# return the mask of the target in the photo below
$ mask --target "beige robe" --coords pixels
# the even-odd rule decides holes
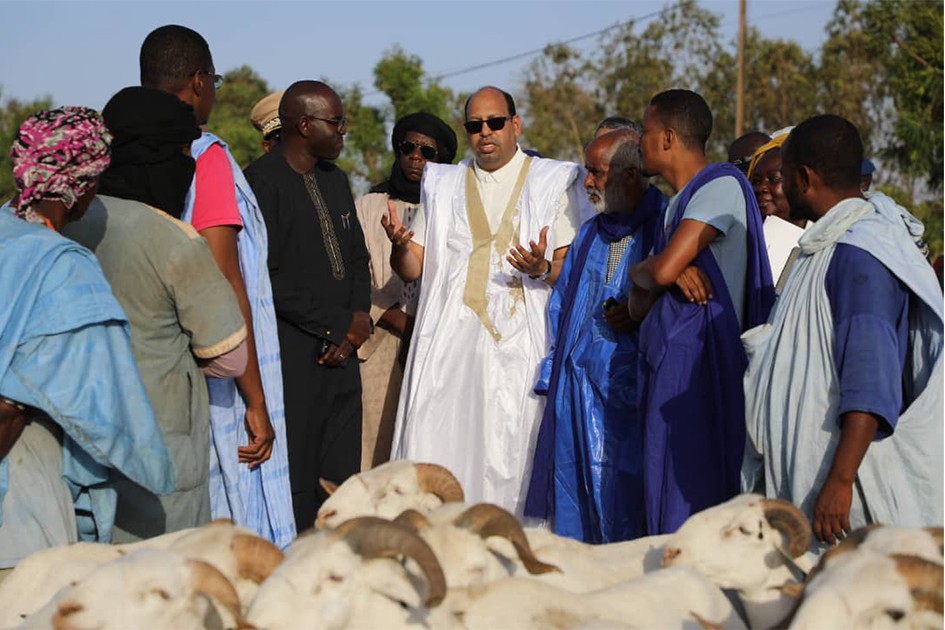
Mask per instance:
[[[373,334],[358,351],[361,371],[362,389],[362,470],[367,470],[389,460],[396,414],[404,369],[398,360],[402,344],[398,336],[383,328],[375,327]],[[376,324],[387,309],[397,307],[411,315],[416,313],[418,290],[415,282],[406,286],[393,271],[389,263],[392,246],[380,222],[382,216],[387,214],[387,193],[371,193],[358,198],[355,202],[358,218],[363,230],[366,246],[370,255],[371,289],[371,317]],[[398,215],[409,228],[419,211],[418,204],[409,204],[401,200],[395,200]]]

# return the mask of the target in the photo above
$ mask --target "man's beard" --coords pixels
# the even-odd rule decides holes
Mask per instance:
[[[607,203],[603,193],[604,192],[597,189],[590,189],[588,192],[591,205],[597,214],[603,214],[607,212]],[[598,200],[594,201],[590,199],[590,194],[596,195]]]

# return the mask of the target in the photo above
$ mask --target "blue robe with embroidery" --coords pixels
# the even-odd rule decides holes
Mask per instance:
[[[548,305],[549,326],[553,342],[550,353],[543,363],[536,393],[549,395],[539,435],[525,515],[543,518],[553,515],[555,533],[591,543],[607,543],[639,537],[644,534],[642,468],[642,426],[639,405],[639,354],[635,333],[615,333],[604,320],[602,303],[612,296],[616,301],[626,300],[630,287],[628,268],[646,256],[652,246],[656,224],[668,200],[656,187],[650,187],[632,215],[599,215],[586,222],[572,244]],[[633,234],[609,283],[606,278],[610,243]]]
[[[740,492],[740,472],[745,442],[745,400],[742,380],[748,360],[740,339],[741,329],[722,272],[708,246],[692,262],[708,276],[714,293],[706,306],[691,303],[674,287],[660,296],[641,325],[639,343],[644,359],[644,475],[647,536],[674,532],[692,514],[727,500]],[[731,175],[741,184],[746,203],[747,253],[743,319],[745,330],[765,322],[774,301],[773,284],[763,236],[761,217],[753,191],[741,172],[729,164],[710,164],[697,174],[682,191],[673,220],[667,230],[658,230],[654,252],[662,252],[682,219],[691,197],[704,185],[717,178]]]

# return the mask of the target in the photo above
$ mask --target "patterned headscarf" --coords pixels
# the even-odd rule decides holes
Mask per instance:
[[[31,222],[42,222],[42,218],[33,211],[33,207],[42,199],[59,199],[69,210],[80,197],[93,187],[98,177],[109,166],[111,137],[100,115],[90,108],[69,106],[37,113],[23,122],[11,147],[10,152],[18,195],[12,204],[16,209],[16,215]]]

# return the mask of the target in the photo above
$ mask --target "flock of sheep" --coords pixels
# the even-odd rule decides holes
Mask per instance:
[[[0,586],[0,627],[109,628],[586,628],[943,628],[943,529],[907,529],[878,526],[857,531],[815,562],[807,551],[812,533],[806,517],[790,503],[746,494],[693,516],[674,534],[594,547],[538,529],[524,529],[510,513],[490,504],[467,505],[457,479],[440,466],[402,462],[389,463],[327,488],[332,494],[319,511],[315,529],[300,534],[285,553],[251,532],[222,521],[129,545],[78,544],[41,551],[24,560]]]

